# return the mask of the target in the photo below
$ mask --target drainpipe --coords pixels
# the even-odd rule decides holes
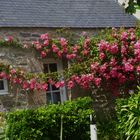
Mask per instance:
[[[97,140],[97,130],[95,121],[93,119],[92,115],[90,115],[90,134],[91,140]]]

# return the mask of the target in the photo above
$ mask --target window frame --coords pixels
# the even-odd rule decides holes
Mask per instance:
[[[61,87],[57,90],[52,90],[51,88],[51,91],[47,91],[46,94],[46,104],[47,102],[47,93],[50,93],[51,95],[51,100],[54,99],[52,97],[53,95],[51,94],[58,92],[60,92],[60,102],[62,102],[62,103],[67,100],[66,91],[66,86],[62,87]],[[55,63],[57,66],[57,71],[62,71],[63,69],[62,61],[57,59],[47,59],[47,62],[44,62],[43,65],[49,64],[47,65]],[[52,102],[50,103],[54,103],[54,101],[50,101]]]
[[[0,95],[4,95],[9,94],[8,89],[8,83],[6,79],[0,79],[0,81],[3,81],[4,87],[4,89],[2,91],[0,88]]]

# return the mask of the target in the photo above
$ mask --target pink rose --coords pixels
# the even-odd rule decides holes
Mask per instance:
[[[110,51],[112,54],[116,54],[118,51],[118,47],[115,43],[115,45],[113,45],[110,47]]]
[[[140,40],[138,40],[134,46],[135,49],[140,49]]]
[[[107,64],[104,64],[100,66],[100,72],[103,73],[105,72],[107,68]]]
[[[40,83],[36,83],[36,88],[38,91],[41,90],[41,84]]]
[[[44,58],[45,58],[47,54],[46,53],[45,51],[41,51],[41,57]]]
[[[46,83],[44,83],[40,86],[42,86],[42,90],[46,91],[48,88],[48,84]]]
[[[118,76],[119,78],[119,82],[120,84],[124,84],[126,80],[126,77],[124,75],[120,75]]]
[[[25,91],[26,90],[29,88],[29,83],[26,81],[24,81],[22,87]]]
[[[48,34],[49,33],[44,33],[46,34],[42,34],[40,37],[41,40],[48,40],[49,39]]]
[[[80,77],[76,76],[75,79],[76,83],[79,84],[81,83],[81,81]]]
[[[134,76],[135,75],[131,74],[130,73],[129,78],[132,82],[133,81],[135,80]]]
[[[105,57],[105,54],[104,53],[100,53],[99,56],[99,57],[102,61]]]
[[[56,88],[64,87],[64,81],[59,81],[61,82],[57,82],[55,85]]]
[[[63,47],[63,52],[66,53],[67,53],[68,49],[67,47]]]
[[[103,51],[107,49],[108,45],[108,42],[106,42],[103,40],[102,39],[98,45],[99,47],[99,51]]]
[[[110,63],[111,66],[115,66],[117,63],[115,58],[111,58]]]
[[[133,42],[134,41],[136,37],[134,33],[133,32],[130,34],[130,38]]]
[[[74,87],[74,82],[70,80],[70,82],[69,80],[67,86],[68,88],[69,89],[70,89]]]
[[[35,84],[34,83],[30,83],[30,90],[34,90],[35,88]]]
[[[88,36],[87,35],[87,32],[85,31],[84,31],[80,34],[84,37]]]
[[[11,75],[12,74],[16,74],[16,70],[15,69],[11,69],[13,70],[10,70]]]
[[[109,80],[110,79],[110,75],[106,73],[103,74],[103,75],[106,80]]]
[[[30,90],[34,90],[35,88],[36,80],[34,78],[30,80]]]
[[[138,67],[136,69],[139,74],[140,72],[140,66],[136,66]]]
[[[38,43],[39,44],[35,44],[35,47],[37,50],[41,50],[42,48],[42,46]]]
[[[126,63],[125,62],[124,67],[125,72],[132,72],[134,69],[133,65],[130,64],[130,63]]]
[[[73,53],[77,53],[78,49],[78,47],[76,45],[72,47],[72,51]]]
[[[116,78],[118,75],[117,69],[115,68],[113,68],[110,72],[110,74],[112,78]]]
[[[84,42],[84,46],[83,44],[84,49],[88,49],[87,48],[90,43],[90,38],[86,38]]]
[[[66,57],[68,60],[73,59],[76,57],[76,54],[67,54]]]
[[[83,55],[85,56],[89,54],[89,51],[84,49],[82,52]]]
[[[5,38],[5,41],[10,42],[11,42],[15,39],[11,36],[9,36]]]
[[[134,49],[134,54],[136,55],[140,55],[140,49]]]
[[[62,56],[62,51],[58,51],[57,54],[57,55],[60,59]]]
[[[60,38],[60,43],[62,47],[66,47],[67,46],[67,42],[69,42],[64,38]]]
[[[122,54],[126,54],[127,52],[127,50],[125,46],[122,46],[121,48],[121,52]]]
[[[98,86],[101,84],[101,78],[95,78],[94,81],[95,85]]]
[[[121,40],[125,41],[126,40],[128,39],[128,33],[127,32],[123,32],[121,35]]]
[[[17,78],[13,78],[12,81],[14,84],[21,84],[22,80]]]
[[[56,82],[51,79],[49,79],[48,82],[52,85],[56,84],[54,83]]]
[[[6,78],[7,80],[7,74],[5,72],[1,72],[0,75],[0,79],[5,79]]]
[[[59,48],[54,44],[52,44],[52,51],[56,53],[57,52],[59,51]]]
[[[49,44],[49,40],[45,40],[43,44],[46,46],[50,45]]]
[[[97,71],[99,66],[100,65],[96,62],[94,63],[92,63],[91,66],[90,66],[92,71]]]

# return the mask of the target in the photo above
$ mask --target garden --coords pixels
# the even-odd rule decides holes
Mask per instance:
[[[0,46],[5,47],[17,47],[23,49],[34,49],[41,59],[47,59],[50,53],[54,58],[62,60],[64,59],[68,61],[69,67],[61,71],[49,73],[33,73],[24,71],[20,68],[16,68],[11,65],[0,64],[0,78],[8,80],[9,86],[12,87],[17,87],[23,91],[25,91],[21,94],[30,94],[36,91],[47,91],[49,83],[59,89],[66,86],[68,93],[69,100],[65,102],[56,104],[52,104],[35,108],[19,109],[10,111],[5,113],[1,113],[1,128],[2,126],[1,138],[9,140],[55,140],[59,139],[68,140],[90,140],[90,115],[92,115],[97,125],[98,140],[140,140],[140,30],[138,26],[137,28],[126,29],[122,28],[118,29],[106,29],[97,33],[93,36],[89,36],[84,32],[79,39],[73,41],[72,39],[62,37],[58,38],[51,38],[47,33],[41,35],[39,40],[35,41],[31,44],[23,44],[11,36],[0,41]],[[107,97],[112,99],[112,104],[107,107],[110,113],[97,113],[101,110],[94,107],[95,97],[104,95]],[[71,90],[78,86],[92,91],[91,97],[80,98],[73,100],[71,98]],[[104,111],[104,106],[101,107]]]

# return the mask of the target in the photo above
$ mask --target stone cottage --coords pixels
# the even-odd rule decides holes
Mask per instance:
[[[114,0],[6,0],[4,1],[0,1],[0,37],[4,38],[7,36],[11,35],[17,38],[22,42],[27,43],[37,39],[42,33],[49,33],[52,37],[56,36],[56,29],[67,28],[72,31],[79,35],[83,30],[90,34],[99,31],[104,28],[109,27],[134,27],[136,23],[136,19],[131,15],[126,14],[121,6]],[[57,71],[61,70],[65,67],[67,67],[66,63],[60,61],[52,58],[49,58],[43,61],[39,59],[33,51],[18,49],[13,47],[12,48],[8,48],[0,47],[0,62],[8,65],[12,64],[16,67],[21,67],[30,72],[46,72]],[[27,97],[31,105],[34,102],[38,104],[43,103],[50,102],[54,103],[59,101],[63,101],[67,99],[67,94],[65,88],[61,89],[50,87],[50,88],[47,94],[45,93],[39,95],[34,93],[31,97]],[[18,101],[19,97],[15,94],[10,94],[8,90],[8,83],[4,80],[0,80],[0,100],[1,106],[4,106],[6,108],[14,107],[15,106],[26,105],[26,97],[22,95],[19,102]],[[81,90],[81,96],[83,94]]]

